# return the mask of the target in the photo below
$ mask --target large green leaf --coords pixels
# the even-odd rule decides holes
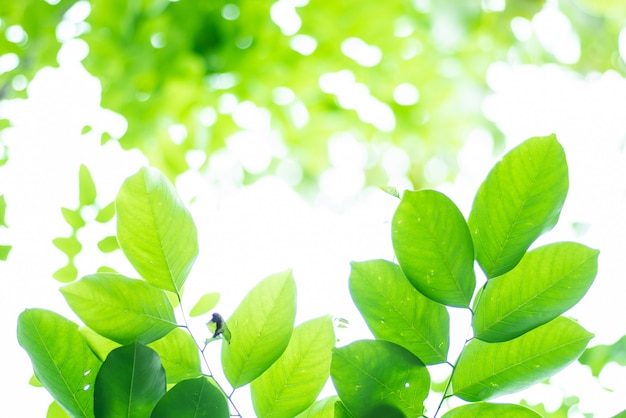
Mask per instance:
[[[251,391],[253,407],[258,417],[291,418],[304,410],[313,403],[329,378],[332,349],[336,343],[331,316],[326,316],[305,322],[294,329],[290,342],[283,354],[269,369],[251,383]]]
[[[331,376],[338,394],[346,408],[356,417],[369,416],[375,411],[382,407],[398,408],[408,418],[421,416],[423,411],[423,403],[429,391],[430,385],[430,375],[422,362],[405,348],[387,341],[377,340],[362,340],[334,350],[331,367]]]
[[[202,417],[221,418],[229,418],[230,414],[226,396],[213,384],[208,381],[206,377],[200,377],[181,381],[166,393],[156,405],[150,417],[153,418],[198,418]]]
[[[304,411],[296,416],[296,418],[335,418],[335,403],[339,400],[339,396],[333,395],[317,401]]]
[[[378,339],[390,341],[402,346],[411,352],[427,365],[446,362],[449,345],[449,314],[444,306],[425,297],[412,286],[396,264],[383,260],[373,260],[362,262],[353,262],[349,282],[351,296],[373,334]]]
[[[282,354],[288,345],[293,329],[296,311],[296,287],[291,270],[269,276],[263,280],[248,293],[227,322],[232,336],[230,343],[223,343],[221,355],[224,372],[231,385],[236,388],[245,385],[258,377],[274,363]]]
[[[496,164],[480,187],[474,200],[468,223],[474,240],[477,260],[488,278],[496,277],[512,269],[521,259],[528,248],[540,235],[549,230],[556,224],[568,190],[568,169],[564,151],[554,135],[544,137],[536,137],[529,139],[506,154],[500,162]]]
[[[516,404],[500,404],[480,402],[454,408],[443,415],[442,418],[473,418],[477,417],[486,418],[541,418],[541,415],[530,409]]]
[[[563,317],[559,317],[515,339],[500,343],[488,343],[475,339],[469,342],[463,350],[459,358],[452,378],[453,394],[465,400],[474,402],[516,392],[550,377],[576,359],[583,351],[593,335],[572,320]]]
[[[153,350],[139,343],[135,342],[118,348],[112,351],[102,365],[95,382],[94,408],[97,418],[148,417],[156,404],[166,392],[166,376],[158,354]]]
[[[147,345],[156,351],[160,357],[167,375],[167,383],[170,384],[176,383],[182,380],[197,377],[202,374],[198,348],[195,342],[189,333],[180,328],[176,328],[164,337]]]
[[[479,300],[473,319],[474,336],[486,342],[500,342],[512,339],[557,317],[572,307],[581,300],[594,280],[597,270],[597,259],[599,252],[577,243],[563,242],[540,247],[526,254],[514,269],[488,282]]]
[[[103,336],[122,344],[127,344],[134,341],[148,343],[163,337],[177,326],[173,310],[164,291],[153,286],[141,280],[130,279],[121,275],[113,273],[99,273],[86,276],[77,282],[62,287],[61,292],[72,309],[87,326]]]
[[[139,172],[127,179],[123,184],[117,196],[116,203],[118,241],[125,255],[142,277],[153,285],[179,294],[198,254],[197,231],[190,214],[184,206],[173,187],[161,173],[152,168],[142,168]]]
[[[85,340],[79,332],[76,324],[53,312],[41,309],[27,309],[21,313],[18,319],[17,334],[18,342],[27,352],[31,360],[35,375],[40,383],[44,386],[57,402],[73,417],[94,417],[93,402],[93,387],[101,362],[90,350]]]
[[[467,225],[460,211],[450,199],[441,193],[429,190],[414,192],[405,192],[392,220],[392,240],[395,253],[402,270],[413,286],[424,295],[442,304],[459,307],[468,307],[475,288],[475,277],[473,268],[474,254],[472,239]]]

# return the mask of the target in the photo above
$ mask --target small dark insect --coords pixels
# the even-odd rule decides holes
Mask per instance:
[[[214,332],[212,338],[215,339],[221,335],[229,344],[231,337],[231,333],[226,323],[222,317],[219,313],[213,313],[212,318],[207,325],[209,326],[209,329],[213,330],[213,326],[215,327]]]

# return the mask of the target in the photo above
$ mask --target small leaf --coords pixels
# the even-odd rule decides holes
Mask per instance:
[[[609,345],[599,345],[586,349],[580,357],[579,362],[590,367],[594,377],[598,377],[603,368],[610,362],[614,362],[621,366],[626,366],[626,336],[624,336],[614,343]]]
[[[189,315],[192,317],[200,316],[208,312],[214,308],[217,304],[220,298],[220,294],[214,292],[202,295],[196,304],[191,308]]]
[[[94,405],[95,414],[99,418],[139,417],[148,417],[156,404],[166,392],[166,376],[158,354],[153,350],[139,343],[134,343],[120,347],[112,351],[102,365],[95,382]]]
[[[104,253],[110,253],[120,248],[116,236],[109,236],[99,241],[97,245],[100,251]]]
[[[17,334],[18,342],[27,352],[32,362],[35,375],[37,379],[63,408],[75,417],[93,417],[93,384],[101,364],[97,357],[92,353],[84,339],[79,332],[76,324],[53,312],[40,309],[27,309],[21,313],[18,319]]]
[[[71,416],[67,414],[59,404],[55,401],[53,401],[49,406],[47,411],[46,418],[72,418]]]
[[[6,261],[8,257],[9,253],[12,248],[11,246],[1,245],[0,246],[0,260],[2,261]]]
[[[114,217],[115,213],[115,202],[111,202],[111,203],[104,207],[99,210],[95,220],[100,223],[105,223],[109,221]]]
[[[134,341],[148,343],[163,337],[177,326],[173,310],[164,291],[154,287],[143,281],[130,279],[121,275],[109,273],[100,273],[86,276],[77,282],[65,286],[60,289],[67,302],[72,309],[86,325],[101,335],[122,344],[128,344]]]
[[[79,254],[82,249],[82,245],[81,244],[76,237],[60,237],[52,240],[54,246],[64,253],[70,258],[72,258]]]
[[[133,266],[145,280],[157,287],[179,294],[198,254],[197,232],[191,216],[176,193],[175,189],[160,172],[152,168],[142,168],[139,172],[128,178],[123,184],[116,198],[117,224],[117,235],[120,246],[128,259]]]
[[[477,261],[489,279],[510,271],[521,259],[531,244],[543,233],[550,230],[557,222],[568,191],[568,169],[564,151],[554,135],[530,138],[509,152],[490,172],[476,194],[468,221],[475,245]]]
[[[78,276],[78,272],[72,261],[65,266],[59,269],[53,273],[52,277],[56,280],[62,283],[70,283],[76,280]]]
[[[400,194],[397,189],[396,187],[390,186],[380,186],[380,189],[384,192],[390,195],[399,199],[401,198]]]
[[[165,370],[168,384],[174,384],[185,379],[197,377],[202,374],[198,349],[197,345],[189,333],[180,328],[176,328],[164,337],[148,345],[159,354]]]
[[[475,279],[473,267],[474,253],[471,235],[462,214],[453,202],[443,194],[432,190],[424,190],[416,192],[406,191],[392,219],[392,242],[399,263],[404,273],[414,287],[424,295],[439,303],[457,307],[468,307],[475,288]]]
[[[234,388],[240,387],[254,380],[266,370],[282,355],[288,344],[292,333],[296,310],[296,287],[291,270],[269,276],[263,280],[248,293],[227,322],[232,334],[231,344],[222,344],[221,358],[225,375]]]
[[[29,380],[29,385],[30,385],[34,387],[42,387],[43,389],[43,385],[39,381],[35,375],[33,374]]]
[[[430,385],[430,379],[428,371],[422,362],[410,352],[402,347],[391,342],[379,340],[370,341],[362,340],[353,343],[341,348],[334,349],[331,366],[331,376],[338,394],[346,408],[356,417],[369,416],[382,406],[386,406],[399,409],[408,418],[421,416],[423,412],[423,403],[429,391]]]
[[[499,343],[488,343],[475,339],[467,344],[460,355],[452,380],[454,395],[470,402],[486,400],[494,397],[517,392],[552,376],[580,356],[593,335],[572,320],[563,317],[559,317],[511,341]]]
[[[541,418],[541,415],[530,409],[519,405],[511,404],[500,404],[480,402],[454,408],[443,415],[442,418],[473,418],[477,417],[486,418]]]
[[[6,208],[6,201],[4,195],[0,195],[0,226],[8,227],[7,226],[6,221],[5,222]]]
[[[514,338],[555,318],[568,310],[581,300],[593,282],[597,272],[598,251],[577,243],[563,242],[544,246],[527,253],[513,270],[489,281],[479,300],[473,319],[474,336],[486,342],[503,342]]]
[[[362,262],[353,262],[349,281],[350,293],[355,304],[375,337],[379,339],[390,341],[402,346],[411,352],[427,365],[442,363],[446,361],[449,344],[449,316],[445,307],[425,297],[412,286],[396,264],[383,260],[373,260]]]
[[[81,214],[79,209],[75,210],[67,209],[69,208],[61,208],[62,214],[66,222],[75,230],[79,229],[85,226],[85,222]]]
[[[295,328],[288,346],[280,358],[264,373],[252,382],[250,386],[253,406],[258,417],[292,418],[297,414],[303,411],[313,403],[323,388],[329,377],[331,358],[331,351],[335,344],[335,338],[331,316],[326,316],[305,322]]]
[[[339,396],[334,395],[317,401],[304,411],[296,416],[296,418],[335,418],[335,403],[339,400]]]
[[[81,206],[85,206],[94,204],[96,197],[96,189],[95,184],[91,175],[88,169],[85,165],[81,164],[79,171],[79,201]]]
[[[177,384],[165,394],[157,404],[149,418],[169,418],[173,417],[184,418],[208,417],[215,418],[229,418],[230,414],[226,396],[215,385],[211,384],[206,377],[200,377],[193,379],[183,380]]]

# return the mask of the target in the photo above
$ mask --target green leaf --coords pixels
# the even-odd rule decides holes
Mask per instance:
[[[396,264],[383,260],[372,260],[363,262],[352,262],[349,283],[351,296],[373,334],[376,338],[393,342],[406,348],[427,365],[446,362],[449,345],[449,314],[444,306],[425,297],[412,286]]]
[[[338,394],[346,408],[356,417],[369,416],[382,405],[397,408],[408,417],[417,417],[422,415],[423,409],[423,402],[428,394],[430,386],[430,379],[427,369],[421,361],[406,349],[391,342],[379,340],[372,341],[362,340],[334,350],[331,365],[331,376]]]
[[[17,334],[18,342],[27,352],[33,365],[33,369],[36,377],[58,403],[71,415],[75,417],[94,417],[93,404],[93,384],[101,364],[97,357],[92,353],[84,339],[79,332],[76,324],[53,312],[41,309],[27,309],[21,313],[18,319]]]
[[[413,286],[424,295],[439,303],[459,307],[468,307],[475,288],[475,277],[473,268],[474,252],[471,236],[467,225],[460,211],[450,199],[441,193],[429,190],[414,192],[406,191],[392,219],[392,240],[395,253],[402,270]]]
[[[258,417],[291,418],[304,410],[313,403],[323,388],[329,377],[332,349],[335,344],[335,338],[332,320],[331,316],[325,316],[303,323],[295,328],[288,346],[280,358],[266,371],[251,383],[251,391],[253,407]]]
[[[61,208],[62,214],[66,222],[75,230],[79,229],[85,226],[85,222],[80,213],[79,209],[75,210],[67,209],[69,208]]]
[[[99,418],[142,417],[148,417],[156,404],[166,392],[166,376],[158,354],[153,350],[135,341],[134,343],[120,347],[112,351],[102,365],[95,382],[94,405],[95,414]]]
[[[626,410],[623,411],[613,416],[612,418],[626,418]]]
[[[396,187],[390,186],[380,186],[380,189],[384,192],[390,195],[399,199],[401,198],[400,194],[397,189]]]
[[[53,401],[49,406],[47,411],[46,418],[73,418],[55,401]]]
[[[166,372],[168,384],[173,384],[183,380],[196,377],[202,375],[198,347],[189,333],[180,328],[176,328],[164,337],[148,345],[158,353]]]
[[[85,339],[90,348],[95,355],[102,361],[104,361],[110,352],[122,345],[114,341],[102,336],[90,328],[85,326],[79,327],[79,331]]]
[[[59,269],[53,273],[52,277],[56,280],[62,283],[70,283],[76,280],[78,276],[78,272],[76,268],[73,263],[74,262],[69,262],[67,265]]]
[[[119,249],[119,245],[116,236],[108,236],[98,242],[97,245],[100,251],[104,253],[109,253]]]
[[[491,171],[477,192],[468,221],[474,241],[477,260],[489,279],[508,272],[519,262],[530,245],[542,234],[551,229],[557,222],[568,191],[568,169],[564,151],[554,135],[544,137],[536,137],[529,139],[509,152]]]
[[[197,418],[201,417],[222,418],[229,418],[230,414],[226,396],[214,385],[208,381],[207,377],[200,377],[193,379],[183,380],[177,384],[164,395],[158,403],[150,416],[152,418]]]
[[[114,201],[99,210],[95,220],[100,223],[105,223],[109,221],[114,217],[115,213],[115,201]]]
[[[179,294],[198,254],[197,232],[191,216],[167,179],[158,170],[151,168],[142,168],[139,172],[129,178],[123,183],[116,200],[117,222],[117,233],[119,244],[129,261],[144,279],[157,287]]]
[[[336,401],[334,405],[335,409],[334,414],[334,418],[354,418],[354,417],[347,409],[343,402],[340,401]]]
[[[469,342],[462,351],[452,378],[453,394],[467,401],[475,402],[519,391],[548,378],[565,367],[580,355],[593,335],[572,320],[563,317],[559,317],[515,339],[500,343],[488,343],[475,339]]]
[[[176,327],[176,321],[172,307],[163,291],[141,280],[130,279],[121,275],[112,273],[99,273],[86,276],[77,282],[65,286],[60,289],[68,304],[84,323],[99,334],[121,344],[128,344],[136,340],[143,343],[148,343],[156,340],[164,336]]]
[[[473,418],[477,417],[486,418],[541,418],[541,415],[530,409],[519,405],[511,404],[500,404],[480,402],[454,408],[443,415],[442,418]]]
[[[335,395],[316,401],[304,411],[296,416],[296,418],[335,418],[335,403],[339,401],[339,397]]]
[[[76,237],[60,237],[52,240],[54,246],[71,258],[76,256],[82,249],[82,245],[81,244]]]
[[[200,316],[208,312],[214,308],[217,304],[220,298],[220,294],[213,292],[202,295],[196,304],[191,308],[189,315],[192,317]]]
[[[593,377],[598,377],[603,368],[610,362],[614,362],[622,366],[626,366],[626,334],[612,345],[598,345],[585,350],[578,360],[582,364],[590,366]]]
[[[4,195],[0,195],[0,226],[8,227],[7,226],[6,221],[5,222],[6,208],[6,201]]]
[[[39,381],[34,374],[33,374],[29,380],[29,385],[33,386],[34,387],[43,387],[43,385]]]
[[[282,355],[288,344],[292,333],[296,310],[296,287],[291,270],[269,276],[263,280],[248,293],[227,322],[232,335],[230,344],[222,344],[221,358],[225,375],[234,388],[240,387],[254,380],[266,370]]]
[[[11,246],[1,245],[0,246],[0,260],[2,261],[6,261],[8,257],[9,253],[12,248]]]
[[[95,184],[91,175],[88,169],[85,165],[81,164],[79,171],[79,201],[81,206],[86,206],[95,203],[96,195],[97,195],[96,190]]]
[[[550,321],[568,310],[581,300],[593,282],[597,271],[597,260],[599,252],[577,243],[563,242],[540,247],[526,254],[514,269],[488,282],[479,300],[473,320],[474,337],[487,342],[501,342],[509,340]]]

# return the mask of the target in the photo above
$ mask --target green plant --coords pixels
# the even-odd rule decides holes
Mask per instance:
[[[227,326],[221,322],[217,329],[209,330],[202,344],[191,336],[181,298],[185,282],[198,253],[196,228],[190,215],[165,177],[159,171],[144,168],[124,182],[116,198],[117,236],[121,249],[142,279],[133,279],[105,269],[62,287],[61,291],[68,304],[85,325],[81,327],[56,313],[41,309],[26,309],[18,319],[18,341],[30,356],[37,381],[47,389],[55,400],[48,413],[48,417],[148,417],[197,417],[201,416],[226,417],[240,414],[231,399],[234,390],[250,383],[253,405],[259,416],[294,416],[312,404],[328,379],[332,348],[335,342],[332,318],[326,316],[308,321],[294,328],[296,309],[296,286],[290,270],[266,278],[250,291],[229,319]],[[212,377],[209,360],[204,355],[206,346],[217,339],[224,334],[221,355],[223,370],[232,390],[228,391]],[[195,316],[204,314],[215,307],[219,295],[211,293],[202,296],[189,313]],[[214,325],[219,315],[214,314],[207,326]],[[179,312],[181,320],[176,320],[175,309]]]
[[[345,416],[378,416],[382,407],[391,416],[415,417],[425,415],[424,402],[430,391],[429,365],[448,363],[452,369],[437,410],[427,412],[429,416],[437,416],[446,399],[455,396],[471,403],[448,411],[443,417],[508,416],[539,416],[521,405],[485,403],[489,399],[521,390],[549,377],[578,358],[593,335],[563,314],[581,300],[594,280],[597,270],[598,251],[574,242],[560,242],[528,250],[533,242],[556,224],[568,190],[568,170],[563,148],[553,136],[530,138],[510,152],[494,167],[478,190],[467,223],[455,204],[443,194],[430,190],[404,193],[392,221],[392,241],[398,264],[383,260],[353,262],[349,281],[351,296],[376,339],[359,341],[333,351],[331,376],[343,406]],[[467,340],[456,362],[449,360],[449,319],[447,307],[467,308],[471,312],[473,337]],[[487,278],[476,292],[475,260]]]
[[[353,300],[376,339],[358,341],[336,349],[331,316],[317,318],[294,327],[297,293],[291,270],[274,274],[252,288],[226,322],[214,312],[205,336],[198,341],[191,333],[185,316],[204,315],[215,307],[220,296],[212,292],[202,296],[188,314],[182,305],[182,289],[198,253],[196,229],[190,215],[167,180],[155,169],[142,169],[123,184],[115,202],[118,244],[142,279],[132,279],[106,269],[61,287],[62,296],[85,325],[81,326],[53,312],[41,309],[27,309],[18,318],[18,341],[31,357],[36,378],[54,397],[48,417],[158,417],[241,416],[231,397],[236,389],[249,384],[255,413],[261,417],[437,417],[446,399],[454,395],[470,403],[446,412],[444,417],[507,416],[513,417],[538,416],[523,405],[487,403],[490,398],[514,392],[550,377],[580,356],[593,335],[563,314],[583,297],[596,276],[598,251],[573,242],[552,243],[529,251],[530,244],[556,224],[568,190],[568,172],[564,152],[554,136],[530,138],[505,156],[490,173],[476,195],[468,222],[449,197],[431,190],[404,193],[392,220],[392,241],[398,262],[375,260],[352,263],[349,286]],[[450,335],[448,306],[470,311],[473,334],[456,360],[449,358]],[[424,401],[431,391],[429,365],[448,363],[452,369],[436,411],[424,411]],[[213,377],[210,358],[205,358],[206,345],[221,339],[221,365],[230,389]],[[330,375],[338,395],[315,401]],[[487,278],[476,291],[475,260]]]

